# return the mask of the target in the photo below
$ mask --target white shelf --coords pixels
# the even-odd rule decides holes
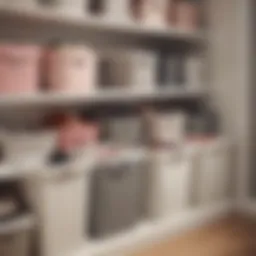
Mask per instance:
[[[91,256],[112,255],[123,255],[128,252],[142,246],[146,246],[152,243],[157,242],[172,235],[176,235],[183,231],[188,230],[215,220],[230,212],[232,209],[232,202],[225,202],[212,206],[204,207],[200,209],[196,209],[192,210],[173,216],[169,219],[152,222],[147,222],[140,225],[129,231],[124,233],[108,239],[100,241],[93,241],[85,244],[83,248],[69,255],[70,256],[80,256],[87,255]]]
[[[29,94],[13,95],[4,95],[0,96],[0,107],[10,107],[39,106],[44,106],[48,107],[55,106],[60,106],[73,105],[77,106],[82,105],[87,105],[92,106],[100,104],[127,103],[132,103],[144,101],[157,100],[186,99],[199,98],[203,97],[205,93],[201,90],[192,90],[178,89],[174,88],[174,89],[163,90],[148,92],[136,92],[125,90],[116,90],[104,91],[96,93],[92,93],[87,95],[80,94],[48,93]]]
[[[62,13],[36,6],[31,8],[16,6],[9,7],[1,6],[0,15],[5,18],[15,18],[21,20],[22,22],[26,21],[30,21],[34,23],[46,23],[57,24],[69,28],[78,28],[86,30],[90,30],[102,33],[102,32],[113,33],[115,34],[118,33],[126,34],[130,36],[141,37],[151,37],[164,39],[171,40],[182,40],[190,42],[197,41],[202,41],[205,37],[203,32],[199,31],[193,31],[183,30],[175,28],[161,27],[151,27],[136,23],[133,22],[125,23],[118,21],[112,22],[104,18],[94,17],[83,15]]]
[[[8,221],[1,223],[0,221],[0,235],[6,235],[21,231],[30,229],[33,227],[34,223],[34,219],[31,214],[30,216],[28,213],[28,215],[24,215],[9,221]]]

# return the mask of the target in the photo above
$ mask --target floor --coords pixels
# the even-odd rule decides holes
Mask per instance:
[[[225,218],[200,229],[188,232],[188,233],[151,247],[131,254],[130,256],[171,256],[169,255],[178,256],[200,256],[198,255],[207,256],[256,256],[256,222],[251,220],[236,216],[230,216]]]

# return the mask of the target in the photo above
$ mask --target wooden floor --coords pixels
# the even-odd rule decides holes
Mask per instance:
[[[170,239],[170,240],[132,254],[131,256],[256,256],[256,226],[253,221],[236,216],[230,216],[230,217],[217,221],[217,222],[197,230],[191,231],[181,236]]]

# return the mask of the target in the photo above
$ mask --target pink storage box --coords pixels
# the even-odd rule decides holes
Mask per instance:
[[[50,50],[48,54],[47,66],[48,72],[48,89],[52,91],[74,93],[88,93],[92,91],[95,85],[96,57],[94,51],[86,47],[82,46],[60,46]]]
[[[40,47],[31,45],[25,45],[5,44],[0,46],[0,93],[33,93],[38,90],[39,68],[41,53]]]

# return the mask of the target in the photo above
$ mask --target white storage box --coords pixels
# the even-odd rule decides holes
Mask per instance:
[[[56,145],[57,133],[54,131],[31,132],[4,132],[2,136],[4,154],[6,162],[10,163],[15,164],[20,167],[23,165],[37,165],[46,161],[47,157],[52,153]]]
[[[84,0],[36,0],[39,1],[40,6],[48,8],[48,9],[58,13],[62,13],[74,15],[81,15],[85,14],[86,6],[86,1]]]
[[[199,172],[199,177],[197,186],[197,196],[199,204],[210,204],[219,202],[224,201],[227,199],[230,186],[230,167],[229,152],[230,148],[227,142],[222,139],[217,139],[213,141],[205,142],[202,146],[200,155]]]
[[[87,208],[89,187],[88,186],[88,179],[87,175],[90,168],[90,160],[86,161],[86,157],[83,161],[75,161],[69,164],[64,165],[61,167],[48,167],[46,166],[40,170],[32,177],[28,179],[29,196],[35,211],[39,217],[40,223],[40,250],[42,256],[61,256],[66,255],[76,249],[83,244],[86,233],[86,222],[88,218],[88,212]]]
[[[153,166],[150,171],[150,175],[149,196],[149,206],[148,208],[150,217],[167,217],[173,214],[178,213],[184,211],[189,207],[190,201],[191,177],[191,171],[189,159],[185,157],[171,151],[165,150],[153,152]]]
[[[117,0],[119,1],[113,0],[105,0],[104,3],[104,7],[103,7],[106,19],[110,21],[117,22],[115,23],[124,22],[126,23],[132,20],[129,14],[129,1],[131,0]]]
[[[151,123],[152,127],[152,132],[153,140],[158,143],[166,143],[174,146],[179,148],[183,143],[185,135],[185,123],[186,119],[184,114],[180,112],[171,112],[169,113],[156,113],[152,115]]]

